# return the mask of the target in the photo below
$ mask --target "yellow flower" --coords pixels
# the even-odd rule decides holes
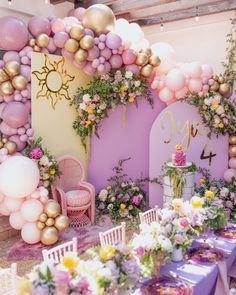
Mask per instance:
[[[224,124],[223,123],[219,123],[218,126],[218,127],[222,129],[223,127],[224,129]]]
[[[61,262],[64,267],[71,271],[76,270],[74,269],[78,266],[79,262],[79,259],[76,253],[70,253],[66,254],[62,259],[62,262]]]
[[[54,168],[51,168],[49,171],[50,176],[51,175],[55,175],[56,171]]]
[[[92,123],[91,120],[87,120],[85,123],[87,124],[85,125],[90,125]]]
[[[120,204],[120,209],[125,209],[126,207],[127,206],[123,203]]]
[[[212,107],[214,108],[212,109],[216,109],[220,106],[219,105],[218,103],[213,103]]]
[[[129,97],[128,101],[131,103],[133,103],[135,100],[135,98],[133,97]]]
[[[20,295],[31,294],[32,290],[32,286],[31,282],[27,279],[23,279],[19,281],[17,285],[17,292],[18,290],[17,294]]]
[[[202,184],[206,183],[204,182],[206,181],[202,178],[198,181]]]
[[[183,207],[183,203],[182,199],[176,198],[177,199],[173,199],[172,203],[172,207],[176,210],[178,211],[182,209]]]
[[[126,87],[123,85],[122,85],[119,90],[120,90],[120,93],[124,93],[126,91]]]
[[[110,185],[109,186],[108,185],[106,189],[108,190],[111,190],[112,188],[112,186]]]
[[[87,110],[88,114],[93,114],[94,110],[92,108],[88,108]]]
[[[182,144],[177,144],[175,147],[176,150],[182,150]]]
[[[101,247],[100,252],[100,257],[104,260],[109,260],[113,258],[115,254],[115,250],[112,246],[108,245],[104,245],[106,246]]]
[[[209,190],[205,191],[205,197],[211,199],[212,197],[213,199],[215,195],[214,192],[213,192]]]
[[[204,203],[202,199],[200,197],[196,196],[195,196],[191,198],[190,202],[192,207],[196,209],[196,208],[200,208],[202,207]]]

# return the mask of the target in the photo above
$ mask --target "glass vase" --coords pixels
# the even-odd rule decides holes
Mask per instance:
[[[181,247],[175,247],[173,248],[172,257],[172,261],[174,262],[178,262],[183,260],[183,251]]]

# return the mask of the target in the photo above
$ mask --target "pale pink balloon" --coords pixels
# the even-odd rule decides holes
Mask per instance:
[[[62,55],[66,58],[70,60],[73,60],[74,58],[74,54],[70,52],[69,52],[65,49],[63,48],[61,51]]]
[[[135,51],[131,49],[127,49],[123,51],[122,56],[123,63],[126,65],[129,65],[135,63],[136,57]]]
[[[35,244],[39,242],[40,240],[40,236],[41,232],[37,227],[36,223],[32,222],[34,223],[25,223],[22,228],[21,232],[21,236],[24,241],[29,244]]]
[[[113,49],[117,49],[121,46],[122,42],[122,40],[120,36],[112,32],[110,32],[106,35],[106,39],[105,43],[108,48]]]
[[[28,65],[21,65],[20,69],[21,75],[23,75],[27,80],[29,83],[31,80],[31,67]]]
[[[164,88],[160,90],[159,95],[160,100],[166,103],[172,101],[174,98],[174,93],[171,91],[166,87],[164,87]]]
[[[197,93],[201,91],[202,89],[202,83],[200,79],[190,79],[189,82],[188,87],[190,91],[191,92],[195,92]]]
[[[77,8],[73,10],[73,14],[69,16],[73,16],[75,17],[80,21],[82,21],[84,14],[86,10],[86,9],[82,7],[78,7],[80,8]]]
[[[130,71],[134,74],[138,75],[139,73],[139,68],[136,64],[132,64],[130,65],[126,65],[125,68],[127,71]]]
[[[51,32],[51,25],[49,20],[47,17],[41,16],[36,15],[31,18],[28,23],[28,28],[31,34],[35,37],[43,33],[48,35],[49,36]]]
[[[5,106],[6,106],[6,102],[2,102],[4,103],[0,103],[0,119],[2,115],[2,112]]]
[[[205,76],[201,75],[202,79],[202,83],[204,84],[208,84],[208,78]]]
[[[96,69],[92,67],[92,63],[91,62],[87,62],[87,63],[84,67],[83,69],[86,74],[89,75],[94,75],[96,71]]]
[[[1,192],[0,194],[0,203],[3,202],[3,201],[5,197]]]
[[[14,141],[17,145],[17,151],[20,152],[25,148],[26,144],[26,142],[22,142],[20,139],[20,136],[18,135],[12,135],[14,136],[10,136],[9,139],[9,140]]]
[[[107,60],[104,64],[104,69],[105,67],[103,74],[108,74],[111,70],[111,66],[109,62]]]
[[[34,191],[30,196],[34,199],[39,199],[40,197],[40,193],[38,189]]]
[[[70,38],[68,33],[67,33],[63,31],[59,31],[61,32],[56,32],[53,38],[54,42],[55,45],[60,48],[63,48],[67,40]]]
[[[14,96],[12,95],[8,96],[4,96],[4,101],[8,103],[14,100]]]
[[[99,57],[100,53],[100,52],[97,46],[95,46],[89,50],[88,51],[88,55],[87,59],[88,61],[92,61],[97,58]]]
[[[13,60],[18,62],[19,64],[21,60],[19,55],[17,51],[9,51],[5,53],[3,57],[3,60],[5,63],[9,61],[13,61]]]
[[[30,200],[26,200],[22,205],[20,210],[22,215],[27,222],[33,222],[37,221],[40,215],[43,211],[43,207],[40,201],[33,199],[28,199]]]
[[[2,118],[6,124],[13,128],[18,128],[22,126],[27,123],[29,114],[29,112],[27,108],[23,103],[14,101],[7,104],[2,113]]]
[[[9,218],[9,222],[12,227],[13,228],[17,230],[21,230],[23,226],[25,223],[25,221],[21,213],[18,211],[19,212],[15,212],[11,213],[10,217]]]
[[[40,201],[42,204],[46,204],[48,200],[48,197],[42,196],[40,197]]]
[[[102,56],[107,60],[109,60],[110,56],[111,58],[112,52],[109,48],[105,47],[101,52],[100,50],[100,55]]]
[[[158,87],[159,81],[160,80],[154,80],[151,84],[151,88],[154,89],[156,89]]]
[[[230,181],[234,178],[236,179],[236,169],[227,169],[224,173],[224,180],[229,182]]]
[[[157,89],[160,90],[164,88],[165,86],[165,82],[162,80],[160,80],[158,84]]]
[[[43,187],[41,187],[40,191],[40,195],[43,197],[48,197],[49,193],[47,189]]]
[[[229,167],[233,169],[236,169],[236,157],[232,157],[234,158],[230,158],[229,163]]]
[[[56,18],[52,20],[51,23],[51,28],[53,32],[53,33],[64,32],[65,32],[65,28],[66,28],[65,24],[63,20],[58,18]]]
[[[166,86],[172,91],[177,91],[181,89],[185,86],[185,77],[181,70],[174,68],[168,72],[168,73],[166,77]]]
[[[5,206],[4,201],[0,203],[0,214],[4,215],[5,216],[9,216],[11,213],[7,207]]]
[[[2,121],[0,125],[0,132],[7,136],[9,136],[17,134],[17,129],[13,128],[12,128],[9,126],[3,121]]]
[[[202,71],[202,75],[203,75],[209,79],[213,76],[213,70],[211,66],[207,64],[203,64],[201,65]]]
[[[54,53],[56,51],[57,47],[54,42],[54,39],[52,38],[51,37],[48,45],[47,48],[50,53]]]
[[[118,69],[122,66],[123,62],[121,56],[119,54],[115,54],[114,56],[113,54],[109,60],[110,63],[113,69]]]
[[[199,62],[193,62],[189,64],[189,74],[191,77],[192,78],[200,78],[202,73],[201,63]]]
[[[185,97],[188,91],[187,87],[185,87],[175,92],[175,95],[176,99],[180,99]]]
[[[4,202],[4,204],[9,211],[12,212],[16,212],[20,210],[22,203],[23,205],[24,199],[15,198],[5,197]]]
[[[0,154],[3,155],[7,155],[8,153],[8,149],[6,148],[1,148],[0,150]]]

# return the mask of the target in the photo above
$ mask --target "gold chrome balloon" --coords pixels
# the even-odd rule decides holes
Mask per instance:
[[[13,85],[15,89],[20,90],[22,90],[26,88],[28,82],[26,78],[24,76],[20,75],[16,76],[12,79],[12,85]]]
[[[46,226],[44,222],[38,221],[37,224],[37,226],[39,230],[43,230],[45,227]]]
[[[39,47],[44,48],[48,46],[49,44],[50,39],[48,35],[44,34],[41,34],[37,37],[36,42],[36,43]]]
[[[236,135],[231,135],[229,138],[229,144],[232,145],[236,145]]]
[[[79,41],[85,34],[84,27],[81,25],[75,25],[77,26],[73,26],[70,31],[70,34],[71,38],[72,38]]]
[[[143,50],[140,52],[145,53],[149,58],[152,54],[152,49],[150,48],[148,48]]]
[[[42,49],[38,46],[36,44],[33,48],[34,51],[36,52],[40,52],[41,50]]]
[[[210,86],[210,90],[213,91],[218,91],[220,86],[218,82],[214,81],[214,83]]]
[[[12,85],[10,81],[5,81],[7,82],[3,82],[0,86],[0,93],[1,93],[5,96],[9,96],[13,94],[14,92],[14,87]]]
[[[14,154],[17,150],[17,144],[15,142],[11,141],[7,141],[4,145],[4,149],[5,147],[8,151],[9,156],[10,155]]]
[[[31,38],[28,43],[30,45],[28,46],[34,47],[36,44],[36,39],[32,38]]]
[[[160,65],[161,61],[159,57],[157,56],[152,55],[151,57],[150,55],[149,62],[150,64],[155,67],[159,65]]]
[[[80,41],[80,47],[85,50],[87,50],[91,49],[94,45],[95,44],[94,39],[92,36],[88,35],[84,36]]]
[[[48,217],[55,218],[59,215],[60,215],[60,213],[61,209],[59,204],[55,201],[51,200],[49,200],[45,206],[44,209],[44,213],[46,213]]]
[[[40,221],[44,223],[46,222],[48,218],[47,214],[43,213],[39,216],[39,221]]]
[[[68,226],[69,228],[69,218],[67,216],[63,215],[59,215],[55,220],[55,224],[54,225],[58,230],[59,232],[65,230]]]
[[[53,227],[46,227],[42,230],[41,235],[41,242],[45,245],[51,245],[55,244],[58,240],[59,236],[58,235],[58,231],[55,227],[51,226]]]
[[[85,50],[81,48],[75,53],[75,60],[79,62],[82,62],[86,60],[88,56],[88,52]]]
[[[7,138],[3,137],[2,140],[2,141],[4,144],[8,141]]]
[[[74,53],[78,50],[79,46],[79,45],[78,41],[77,41],[73,39],[68,39],[65,44],[64,46],[67,51],[73,53]]]
[[[218,82],[221,84],[225,82],[225,80],[223,76],[221,74],[218,78]]]
[[[85,13],[84,13],[82,22],[84,27],[86,28],[90,28],[91,29],[98,34],[106,33],[114,29],[115,25],[115,16],[113,12],[108,6],[101,4],[95,4],[86,9]]]
[[[223,95],[227,95],[230,94],[231,90],[231,86],[227,83],[222,83],[224,84],[220,84],[219,89],[219,93]]]
[[[46,222],[46,226],[50,226],[54,225],[55,221],[54,218],[48,218]]]
[[[139,66],[143,66],[147,64],[148,62],[148,58],[146,54],[144,53],[140,53],[137,55],[136,64]]]
[[[0,68],[0,83],[2,83],[9,80],[9,76],[7,74],[4,70],[5,69]]]
[[[229,156],[232,157],[236,157],[236,145],[233,145],[229,146]]]
[[[142,76],[146,77],[150,77],[152,73],[153,70],[153,66],[149,64],[145,65],[143,68],[142,66],[141,72]]]
[[[8,77],[13,77],[19,74],[20,72],[20,64],[16,61],[9,61],[5,64],[4,68],[5,72],[10,76]]]

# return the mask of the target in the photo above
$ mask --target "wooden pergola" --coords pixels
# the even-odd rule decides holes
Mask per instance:
[[[125,18],[130,22],[134,22],[134,21],[143,26],[164,23],[179,20],[190,18],[197,16],[212,14],[223,12],[236,9],[236,0],[227,0],[223,1],[215,0],[74,0],[69,0],[67,1],[75,3],[75,7],[84,7],[86,8],[94,4],[104,4],[109,6],[113,11],[117,18]],[[51,0],[51,3],[54,4],[65,2],[64,0]]]

